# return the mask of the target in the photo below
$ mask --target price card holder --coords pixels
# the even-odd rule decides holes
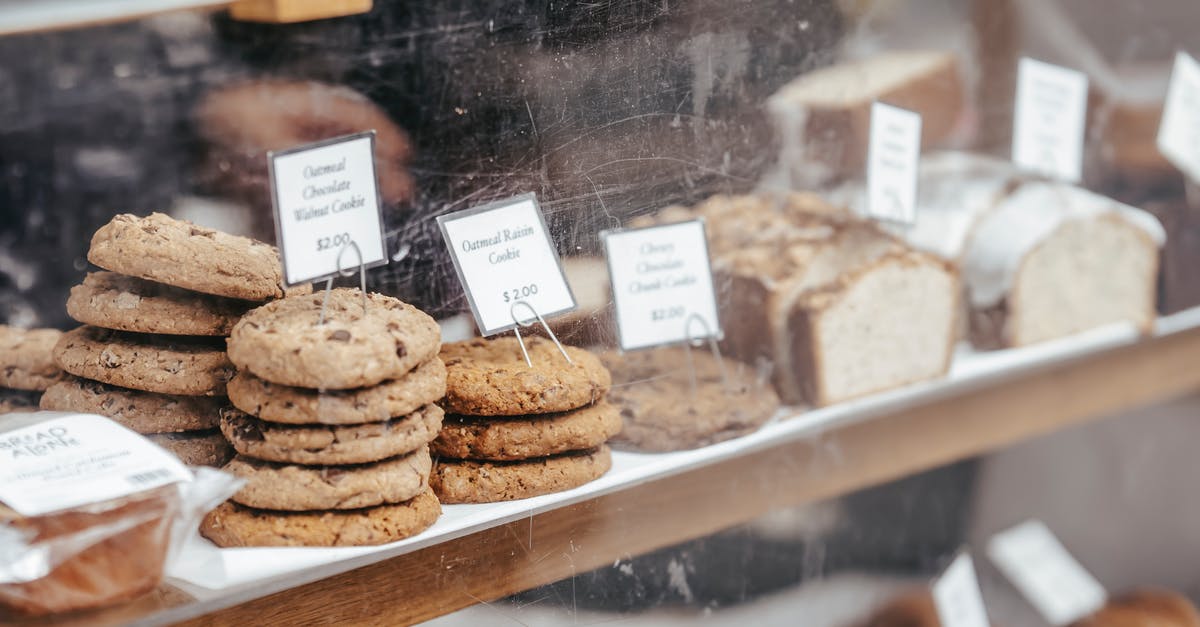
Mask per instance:
[[[1055,179],[1076,182],[1081,180],[1083,141],[1087,102],[1088,79],[1083,73],[1028,58],[1023,58],[1019,61],[1013,134],[1012,160],[1018,167]]]
[[[267,154],[276,222],[276,232],[283,263],[285,283],[292,285],[331,278],[340,272],[339,261],[346,258],[341,252],[353,244],[358,253],[355,260],[364,269],[386,264],[387,260],[374,158],[375,131],[368,131]]]
[[[1200,64],[1190,55],[1181,51],[1176,54],[1157,138],[1158,151],[1195,183],[1200,183]]]
[[[987,550],[990,559],[1051,625],[1064,625],[1074,622],[1099,610],[1107,601],[1107,595],[1101,584],[1074,559],[1043,522],[1032,520],[1018,525],[994,536],[988,541]]]
[[[522,326],[539,318],[546,318],[576,309],[576,304],[535,196],[533,193],[438,217],[438,222],[482,336],[489,336]]]
[[[718,315],[704,223],[703,219],[628,230],[610,230],[601,233],[606,252],[614,301],[619,339],[622,350],[633,350],[668,344],[721,339],[722,331]]]
[[[907,224],[914,224],[916,217],[917,180],[921,146],[921,116],[917,113],[875,101],[872,106],[867,169],[867,206],[869,215],[878,219]]]
[[[931,590],[941,627],[989,627],[988,617],[983,601],[972,558],[968,553],[962,552],[934,583]]]

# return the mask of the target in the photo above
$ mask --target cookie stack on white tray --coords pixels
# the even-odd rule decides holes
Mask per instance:
[[[228,354],[239,370],[227,388],[234,408],[223,413],[220,427],[238,454],[224,469],[248,481],[242,491],[205,517],[200,532],[220,546],[342,546],[382,544],[406,538],[427,528],[441,515],[440,503],[429,488],[431,461],[428,445],[441,428],[443,412],[435,403],[445,394],[446,369],[439,357],[440,328],[429,315],[397,299],[354,289],[336,289],[329,292],[283,299],[251,311],[233,328]]]
[[[225,338],[242,314],[265,301],[284,296],[277,249],[261,242],[216,231],[156,213],[149,216],[118,215],[94,234],[87,259],[107,271],[89,273],[82,284],[73,288],[66,307],[70,316],[84,325],[62,335],[54,349],[54,360],[71,376],[51,386],[41,398],[41,409],[92,413],[106,416],[140,433],[179,456],[187,464],[221,466],[233,453],[218,431],[219,410],[226,405],[226,385],[235,370],[225,354]]]

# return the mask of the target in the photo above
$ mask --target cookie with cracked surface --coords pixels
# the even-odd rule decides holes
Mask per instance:
[[[374,293],[368,293],[365,313],[362,291],[340,287],[329,292],[324,324],[318,325],[325,293],[281,299],[252,310],[233,328],[228,347],[230,358],[239,367],[271,383],[318,389],[345,389],[365,387],[400,378],[437,355],[441,343],[439,326],[429,315],[397,299]]]
[[[454,415],[445,418],[438,436],[431,445],[434,455],[446,458],[481,460],[510,461],[549,456],[571,451],[591,449],[602,445],[620,430],[622,422],[616,407],[603,401],[590,406],[561,413],[498,418]]]
[[[275,247],[259,241],[206,228],[159,213],[143,217],[120,213],[93,235],[88,256],[89,262],[113,272],[213,295],[255,301],[280,298],[290,293],[311,293],[311,285],[296,286],[285,292],[280,257]]]
[[[229,462],[234,455],[233,449],[218,430],[173,433],[149,434],[145,437],[175,455],[185,464],[220,467]]]
[[[38,411],[38,406],[40,393],[35,391],[17,390],[4,388],[0,388],[0,414],[19,412],[31,412]]]
[[[754,432],[775,413],[779,406],[779,400],[766,378],[747,365],[728,358],[721,363],[706,350],[693,350],[689,355],[684,348],[661,348],[651,351],[641,351],[622,354],[612,352],[601,355],[601,360],[612,373],[614,384],[608,400],[619,408],[624,427],[611,443],[618,448],[659,452],[696,448]]]
[[[63,374],[53,357],[53,349],[63,333],[55,329],[25,329],[0,324],[0,387],[33,391],[42,391],[61,378]]]
[[[504,462],[472,461],[443,458],[435,459],[430,484],[442,503],[483,503],[514,500],[562,491],[583,485],[600,477],[612,467],[611,451],[606,445],[596,449],[522,461]]]
[[[443,413],[438,406],[430,404],[411,414],[387,421],[357,425],[287,425],[262,421],[233,408],[222,411],[221,430],[239,453],[258,459],[275,462],[314,465],[339,465],[369,463],[408,453],[424,446],[435,438],[441,425]]]
[[[257,377],[244,370],[237,373],[229,383],[227,391],[234,406],[249,414],[270,422],[293,424],[356,424],[385,421],[397,416],[406,415],[440,399],[445,395],[446,371],[441,359],[435,358],[422,364],[401,378],[383,382],[374,386],[347,390],[318,390],[274,384]]]
[[[524,339],[533,367],[526,364],[516,337],[507,336],[494,339],[479,338],[445,345],[440,354],[447,367],[447,392],[443,405],[451,414],[501,416],[562,412],[589,405],[604,397],[611,385],[610,375],[597,358],[586,350],[570,346],[564,347],[573,362],[569,364],[552,341],[537,336]]]
[[[40,408],[44,410],[89,413],[107,417],[138,433],[151,434],[218,429],[220,410],[227,405],[227,399],[220,397],[170,395],[139,391],[76,377],[69,377],[50,387],[41,397]]]
[[[200,525],[200,534],[222,547],[283,546],[361,546],[385,544],[413,536],[430,527],[441,514],[441,506],[432,492],[426,491],[407,502],[361,509],[318,512],[284,512],[251,508],[228,501],[208,513]]]
[[[157,393],[196,396],[224,396],[228,381],[236,371],[225,354],[222,339],[184,336],[164,336],[133,334],[83,325],[62,335],[54,349],[54,358],[62,369],[77,376],[121,387]]]
[[[289,511],[339,510],[364,508],[407,501],[428,490],[428,478],[432,463],[428,448],[423,447],[409,454],[369,464],[342,466],[308,466],[267,462],[238,455],[222,469],[248,481],[232,500],[243,505],[256,508]]]
[[[82,284],[72,287],[67,304],[67,313],[78,322],[104,328],[144,333],[203,336],[227,336],[238,319],[255,306],[256,302],[211,295],[106,271],[88,273]]]

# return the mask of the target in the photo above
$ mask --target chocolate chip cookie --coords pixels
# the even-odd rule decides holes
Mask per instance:
[[[44,390],[63,376],[62,371],[55,362],[52,353],[55,345],[62,335],[60,331],[53,329],[23,329],[0,324],[0,387],[36,391]]]
[[[224,396],[227,382],[236,371],[226,356],[221,339],[178,336],[161,336],[133,334],[90,326],[83,326],[63,334],[54,349],[54,358],[60,367],[71,374],[121,387],[165,394],[200,396]]]
[[[603,444],[621,429],[621,420],[616,407],[602,401],[593,405],[563,413],[498,418],[452,415],[445,418],[437,439],[430,446],[436,456],[463,459],[509,461],[548,456],[571,451],[595,448]]]
[[[442,503],[483,503],[521,499],[571,489],[597,479],[612,467],[611,451],[605,445],[596,449],[543,458],[511,462],[487,462],[456,460],[445,458],[436,458],[429,483]]]
[[[149,434],[145,436],[153,442],[177,456],[184,463],[190,465],[200,465],[220,467],[228,462],[233,457],[234,451],[218,430],[203,431],[159,434]]]
[[[218,429],[220,410],[228,404],[224,397],[187,396],[159,394],[123,388],[76,377],[69,377],[50,387],[42,396],[40,406],[42,410],[90,413],[105,416],[139,433],[148,434]]]
[[[67,303],[68,314],[78,322],[104,328],[136,332],[175,335],[212,336],[227,336],[238,319],[255,306],[256,302],[210,295],[111,272],[93,272],[86,276],[83,283],[72,288]]]

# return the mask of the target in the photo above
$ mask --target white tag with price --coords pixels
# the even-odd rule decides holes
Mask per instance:
[[[722,338],[703,220],[685,222],[628,230],[606,231],[601,234],[606,250],[621,348],[631,350],[710,337]]]
[[[1076,561],[1042,521],[1031,520],[995,535],[988,541],[987,550],[990,559],[1051,625],[1063,625],[1072,623],[1101,609],[1107,601],[1107,595],[1102,585]]]
[[[1200,64],[1190,54],[1180,51],[1176,55],[1157,137],[1157,144],[1160,152],[1195,183],[1200,183]]]
[[[989,627],[988,618],[971,556],[964,552],[957,557],[932,586],[932,594],[941,627]]]
[[[533,194],[526,195],[438,217],[438,222],[471,306],[481,334],[487,336],[513,329],[517,320],[528,323],[532,316],[528,307],[513,307],[516,302],[523,301],[544,318],[574,310],[577,304],[566,281],[557,252],[551,241],[542,213]]]
[[[917,113],[882,103],[877,102],[872,104],[867,164],[868,214],[878,219],[911,224],[916,218],[917,180],[921,146],[921,116]]]
[[[268,157],[278,240],[282,258],[285,281],[288,285],[311,282],[335,275],[340,270],[356,270],[360,263],[368,268],[386,264],[387,259],[374,161],[374,132],[372,131],[270,153]],[[361,261],[351,248],[343,252],[352,241],[361,255]]]
[[[1084,130],[1087,104],[1088,80],[1084,73],[1023,57],[1019,63],[1014,116],[1012,160],[1018,167],[1055,179],[1076,182],[1081,180]]]

